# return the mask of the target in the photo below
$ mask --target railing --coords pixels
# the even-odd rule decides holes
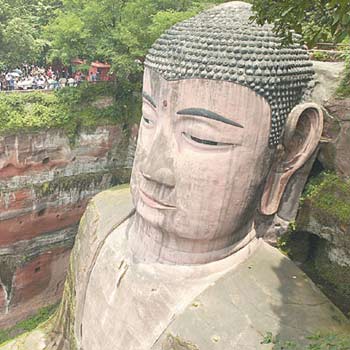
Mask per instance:
[[[62,88],[63,87],[58,87],[60,88],[40,89],[42,88],[34,89],[24,89],[4,90],[0,90],[0,93],[9,93],[7,94],[16,93],[29,93],[34,92],[51,93]],[[81,83],[98,84],[102,84],[102,83],[106,84],[111,83],[109,84],[113,84],[116,82],[112,80],[104,81],[105,80],[94,81],[86,81],[86,80]],[[76,86],[70,86],[74,88],[78,86],[79,85],[74,85]],[[67,85],[66,83],[65,87],[69,87],[68,83]]]

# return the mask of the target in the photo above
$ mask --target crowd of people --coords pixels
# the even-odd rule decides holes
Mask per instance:
[[[41,67],[34,65],[24,65],[12,70],[4,72],[0,72],[0,91],[29,90],[37,90],[35,89],[50,90],[59,89],[66,86],[75,87],[79,85],[84,80],[86,80],[86,76],[81,72],[71,72],[68,68],[54,69],[50,66],[47,68]],[[95,81],[99,80],[95,73],[87,78],[90,80]]]

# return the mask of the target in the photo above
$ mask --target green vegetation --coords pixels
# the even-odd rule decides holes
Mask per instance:
[[[325,334],[318,333],[311,336],[307,338],[306,344],[301,344],[298,342],[292,340],[290,341],[283,341],[279,339],[279,336],[274,336],[271,332],[267,332],[260,344],[273,344],[273,349],[276,350],[348,350],[350,347],[350,335],[337,334],[333,333]]]
[[[96,59],[112,63],[113,69],[119,80],[127,79],[132,81],[133,77],[142,71],[143,67],[142,63],[147,51],[156,38],[166,29],[177,22],[191,17],[212,3],[226,2],[222,0],[205,1],[201,0],[184,0],[180,1],[164,0],[92,0],[88,1],[82,0],[62,0],[62,5],[56,13],[56,17],[45,27],[46,37],[50,43],[49,60],[58,59],[66,63],[76,57],[92,60]]]
[[[38,92],[34,93],[24,94],[17,93],[11,94],[0,94],[0,132],[2,133],[23,130],[31,130],[43,128],[47,128],[68,125],[69,118],[63,109],[63,105],[60,104],[56,94],[45,94]]]
[[[320,240],[313,250],[313,259],[307,263],[306,270],[312,277],[316,277],[320,284],[324,284],[326,288],[325,292],[329,294],[330,291],[345,313],[349,313],[350,309],[350,266],[341,266],[329,260],[328,255],[328,246],[324,240]],[[348,314],[349,318],[350,314]]]
[[[0,67],[5,66],[12,68],[23,63],[46,62],[52,62],[56,60],[69,64],[71,60],[78,57],[83,59],[107,61],[112,63],[114,71],[122,81],[127,77],[133,76],[142,70],[142,63],[147,50],[156,38],[166,29],[177,22],[189,18],[210,5],[225,2],[225,0],[183,0],[179,1],[165,0],[49,0],[0,0]]]
[[[116,75],[120,92],[125,97],[132,98],[132,94],[141,90],[143,63],[147,52],[156,38],[173,24],[191,17],[206,8],[215,4],[225,2],[225,0],[184,0],[180,1],[164,0],[92,0],[88,1],[82,0],[62,0],[62,6],[55,12],[55,16],[45,28],[44,38],[50,43],[47,55],[49,61],[58,60],[68,65],[72,59],[77,57],[91,61],[96,60],[108,62],[112,65],[111,71]],[[129,106],[133,104],[125,104]]]
[[[350,63],[349,52],[350,22],[350,2],[347,0],[302,0],[298,1],[290,0],[253,0],[253,9],[255,13],[254,17],[258,23],[262,24],[266,22],[274,24],[275,31],[279,34],[284,37],[285,42],[291,42],[294,32],[304,35],[302,39],[310,48],[314,47],[316,43],[340,43],[345,45],[335,50],[343,52],[340,54],[332,54],[325,52],[314,52],[313,57],[315,60],[328,61],[343,59],[347,60],[347,65],[344,78],[337,91],[338,97],[345,97],[350,96]]]
[[[51,181],[39,184],[33,185],[33,188],[37,197],[40,198],[46,197],[54,193],[58,193],[65,192],[72,190],[81,191],[87,190],[93,186],[98,186],[102,183],[106,176],[112,176],[111,182],[113,186],[126,183],[130,180],[130,169],[112,169],[94,173],[82,174],[57,178]],[[116,189],[120,189],[120,186],[117,186]],[[30,183],[28,186],[32,186]],[[128,184],[125,186],[129,186]]]
[[[54,313],[57,308],[57,304],[53,305],[50,305],[39,310],[37,314],[25,320],[18,323],[13,327],[4,330],[0,330],[0,344],[1,344],[23,333],[31,331],[37,327],[42,323],[49,319],[50,316]]]
[[[143,63],[146,54],[152,43],[165,30],[177,22],[191,17],[207,7],[226,1],[224,0],[184,0],[178,1],[164,0],[13,0],[0,0],[0,68],[12,69],[23,63],[37,63],[42,64],[59,62],[69,65],[72,59],[78,58],[85,59],[89,62],[96,60],[110,63],[117,79],[118,85],[116,93],[118,104],[118,115],[125,115],[131,107],[136,106],[134,93],[141,90]],[[24,126],[33,123],[32,127],[37,127],[40,122],[35,117],[30,116],[31,122],[15,119],[13,129],[21,127],[18,122]],[[42,120],[41,124],[48,122],[47,127],[61,125],[65,121],[51,120]],[[85,116],[84,121],[88,122],[89,116]],[[59,120],[65,117],[59,116]],[[83,112],[89,114],[87,110]]]
[[[253,0],[253,8],[256,12],[256,18],[259,23],[263,23],[266,21],[270,23],[274,23],[276,32],[284,36],[290,40],[292,36],[293,31],[304,35],[304,37],[310,45],[322,41],[342,42],[346,37],[350,35],[350,2],[347,0],[301,0],[296,2],[292,0]]]
[[[73,141],[78,129],[83,126],[92,126],[115,123],[132,123],[139,119],[140,113],[140,105],[138,102],[140,98],[137,94],[130,94],[125,96],[121,96],[118,102],[114,99],[117,93],[117,89],[114,83],[101,83],[95,84],[84,84],[77,88],[66,88],[54,93],[44,93],[40,92],[24,93],[0,94],[0,135],[22,131],[32,131],[53,128],[62,128],[66,130]],[[107,98],[107,103],[102,102]]]
[[[294,261],[301,262],[301,263],[305,262],[308,258],[310,253],[310,248],[309,235],[304,232],[294,231],[289,231],[284,234],[278,239],[277,246],[281,252],[289,257]]]
[[[342,179],[334,173],[325,172],[320,175],[311,181],[308,184],[302,198],[302,210],[307,210],[308,207],[312,209],[320,221],[326,224],[333,223],[341,225],[349,225],[350,209],[350,180]]]
[[[317,334],[309,338],[310,342],[310,343],[306,349],[313,350],[346,350],[350,348],[350,336],[348,335],[340,335],[332,333],[331,334],[325,335]]]
[[[344,75],[340,84],[336,92],[337,96],[341,98],[349,97],[350,95],[350,59],[348,56],[346,63],[346,67]]]
[[[55,11],[61,4],[61,0],[0,0],[0,71],[4,66],[11,67],[15,67],[26,62],[39,62],[44,60],[47,49],[49,45],[48,41],[44,37],[44,28],[55,15]]]

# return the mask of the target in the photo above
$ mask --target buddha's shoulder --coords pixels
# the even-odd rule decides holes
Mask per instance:
[[[86,265],[90,264],[90,260],[93,260],[96,253],[109,235],[114,231],[131,216],[134,212],[129,186],[118,186],[102,192],[91,199],[83,216],[80,222],[79,228],[74,247],[71,257],[73,264],[80,265]]]
[[[91,199],[87,208],[87,213],[93,213],[93,216],[97,218],[101,223],[110,224],[115,224],[129,214],[133,210],[133,206],[130,191],[129,185],[120,185],[112,188],[101,192],[95,196]]]
[[[174,348],[179,344],[189,344],[196,349],[206,350],[213,349],[214,344],[225,349],[266,349],[261,344],[265,334],[271,333],[287,340],[295,341],[301,344],[306,341],[306,337],[319,331],[332,332],[340,332],[350,329],[349,323],[339,310],[335,307],[296,265],[276,249],[261,241],[257,250],[243,263],[226,274],[203,292],[173,321],[151,350],[166,350]]]
[[[102,238],[126,219],[133,213],[133,206],[129,186],[127,185],[112,187],[111,189],[101,192],[91,199],[81,220],[80,227],[80,231],[84,228],[85,233],[92,234],[97,238],[95,239]]]

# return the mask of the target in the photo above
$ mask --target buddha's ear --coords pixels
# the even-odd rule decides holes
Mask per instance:
[[[307,103],[296,106],[290,113],[287,120],[282,138],[282,143],[277,147],[276,155],[266,182],[261,202],[260,210],[263,214],[268,215],[275,214],[278,210],[281,199],[287,184],[293,174],[302,167],[315,151],[320,140],[323,128],[323,113],[320,107],[313,103]]]

